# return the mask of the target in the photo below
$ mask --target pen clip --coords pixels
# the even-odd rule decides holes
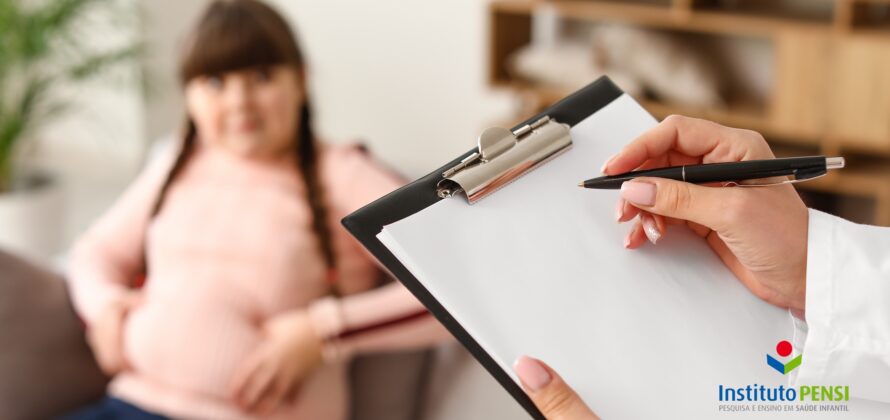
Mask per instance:
[[[721,185],[724,187],[768,187],[789,184],[794,184],[823,177],[828,174],[827,172],[816,176],[799,179],[786,179],[782,181],[778,182],[765,183],[759,184],[741,184],[737,182],[733,181],[726,182]]]

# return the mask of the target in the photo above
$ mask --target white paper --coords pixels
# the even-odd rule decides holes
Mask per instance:
[[[683,228],[673,226],[658,244],[630,252],[621,245],[631,224],[619,225],[613,220],[618,192],[581,189],[577,182],[597,175],[600,164],[656,121],[626,94],[572,128],[573,149],[470,207],[463,196],[446,199],[410,217],[385,227],[378,237],[504,370],[512,374],[512,362],[523,353],[549,362],[602,417],[635,419],[671,417],[702,418],[741,414],[720,412],[718,386],[781,385],[788,379],[765,364],[766,353],[774,354],[777,341],[792,339],[793,326],[787,312],[757,299],[733,277],[704,241]],[[768,413],[755,413],[759,419],[773,417]]]

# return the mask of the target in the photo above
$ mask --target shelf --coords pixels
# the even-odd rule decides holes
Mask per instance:
[[[765,117],[763,112],[756,105],[742,104],[732,104],[725,108],[700,108],[686,107],[663,103],[658,101],[643,99],[637,101],[646,109],[656,117],[662,119],[669,115],[676,114],[715,121],[723,125],[734,127],[743,127],[759,131],[769,131],[764,123]]]
[[[720,12],[740,16],[767,18],[784,21],[809,23],[829,26],[833,24],[839,8],[836,0],[809,0],[805,3],[801,2],[769,1],[736,1],[732,2],[711,0],[712,1],[694,1],[692,7],[696,11],[703,11]]]
[[[819,139],[799,133],[790,133],[777,128],[770,124],[763,105],[743,103],[732,103],[726,108],[698,108],[664,103],[656,100],[642,98],[635,98],[644,108],[657,118],[662,119],[672,114],[676,114],[711,120],[727,126],[744,128],[757,131],[768,137],[776,137],[785,139],[784,144],[792,143],[799,146],[809,146],[814,147],[819,144]],[[550,105],[570,94],[570,91],[554,88],[535,86],[519,82],[501,82],[493,85],[532,95],[538,106],[542,108]]]
[[[847,32],[852,34],[868,36],[887,36],[890,32],[890,0],[839,0],[838,7],[837,27],[840,32]]]
[[[753,130],[759,132],[767,139],[776,138],[782,139],[781,144],[800,148],[811,149],[819,147],[820,138],[798,132],[791,132],[771,124],[763,106],[755,104],[737,103],[732,103],[726,108],[698,108],[675,105],[652,100],[643,99],[638,101],[646,109],[657,118],[662,119],[670,115],[675,114],[710,120],[726,126]]]
[[[620,3],[578,0],[533,1],[500,1],[491,4],[495,12],[530,15],[537,8],[545,5],[553,8],[560,17],[570,20],[619,22],[656,28],[693,32],[765,37],[786,30],[831,31],[833,24],[826,22],[816,22],[776,16],[743,15],[729,12],[698,10],[685,10],[644,3]]]

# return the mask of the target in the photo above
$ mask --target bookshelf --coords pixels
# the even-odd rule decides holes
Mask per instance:
[[[683,36],[753,40],[767,44],[771,56],[770,71],[772,79],[767,97],[760,101],[729,100],[725,107],[704,109],[677,105],[649,97],[637,98],[643,106],[658,118],[678,114],[710,119],[726,125],[752,129],[763,133],[779,156],[806,154],[842,155],[847,158],[848,167],[827,177],[796,185],[806,200],[814,206],[860,222],[890,226],[890,0],[836,0],[826,2],[827,7],[806,13],[776,6],[781,2],[750,0],[723,1],[705,0],[497,0],[490,3],[489,82],[494,87],[516,91],[528,102],[526,108],[541,109],[570,92],[513,78],[507,68],[508,57],[532,40],[532,17],[538,7],[546,4],[562,20],[577,23],[622,23]]]

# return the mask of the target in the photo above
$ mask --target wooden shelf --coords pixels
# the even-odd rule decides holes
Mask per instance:
[[[687,10],[643,3],[619,3],[578,0],[553,0],[549,1],[531,0],[529,1],[502,1],[493,3],[492,7],[495,12],[519,14],[530,14],[537,8],[545,5],[554,8],[559,16],[565,19],[595,22],[619,22],[650,27],[690,32],[752,36],[763,37],[787,30],[830,31],[834,25],[830,23],[817,22],[781,17],[750,15],[741,15],[731,12]]]
[[[762,106],[743,104],[731,104],[725,108],[700,108],[686,107],[663,103],[658,101],[642,99],[637,101],[646,109],[656,117],[662,119],[668,115],[677,114],[706,119],[715,121],[719,121],[725,125],[736,127],[743,127],[760,131],[767,131],[767,127],[764,123],[765,114],[762,111]]]
[[[885,16],[883,20],[873,21],[868,17],[870,9],[877,7],[886,7],[890,6],[890,0],[837,0],[837,6],[836,27],[841,32],[847,32],[869,36],[882,35],[886,36],[890,31],[890,20]]]
[[[765,134],[773,134],[784,138],[789,136],[785,133],[779,133],[766,123],[762,105],[750,104],[731,104],[725,108],[704,108],[686,107],[643,98],[635,98],[645,109],[658,119],[662,119],[672,114],[677,114],[718,121],[725,125],[736,127],[742,127],[759,131]],[[562,89],[534,86],[517,82],[495,84],[495,86],[506,88],[516,91],[521,91],[534,95],[536,102],[544,106],[551,104],[565,97],[572,92]],[[802,144],[814,144],[816,139],[806,139]]]

